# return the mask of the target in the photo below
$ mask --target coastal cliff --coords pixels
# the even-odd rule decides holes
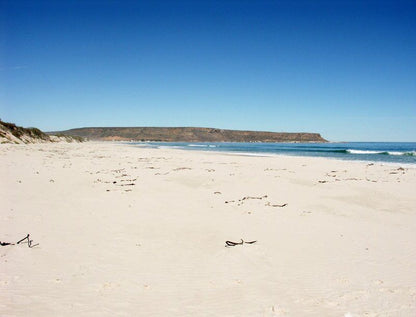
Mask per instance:
[[[123,141],[152,141],[175,142],[322,142],[328,142],[317,133],[295,133],[252,131],[229,130],[210,128],[186,127],[90,127],[88,128],[80,128],[58,132],[65,135],[73,135],[94,140]]]

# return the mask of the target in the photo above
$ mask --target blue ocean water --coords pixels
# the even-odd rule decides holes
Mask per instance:
[[[384,162],[416,165],[416,142],[362,142],[340,143],[203,143],[193,143],[175,142],[171,143],[165,142],[141,142],[139,143],[132,143],[142,146],[156,148],[174,148],[188,150],[211,151],[237,153],[247,155],[284,155],[305,156],[333,158],[347,160],[355,160],[375,162]]]

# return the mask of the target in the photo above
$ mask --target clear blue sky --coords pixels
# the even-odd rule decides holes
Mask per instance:
[[[416,141],[416,1],[382,1],[319,1],[226,1],[39,1],[0,0],[0,119],[25,126],[34,126],[46,131],[91,126],[195,126],[238,129],[296,132],[318,132],[331,141]]]

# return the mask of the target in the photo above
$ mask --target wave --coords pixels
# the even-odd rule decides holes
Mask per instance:
[[[384,151],[365,150],[359,150],[349,149],[345,152],[352,154],[388,154],[388,152]]]
[[[212,144],[207,145],[203,144],[189,144],[186,146],[193,147],[208,147],[213,148],[217,146],[215,145],[210,145]]]
[[[412,156],[416,156],[416,151],[399,151],[377,150],[365,150],[351,149],[333,148],[313,147],[309,148],[303,147],[292,147],[276,148],[250,147],[246,148],[242,147],[220,147],[225,151],[244,153],[260,153],[260,155],[264,155],[266,153],[273,153],[277,154],[282,153],[327,153],[342,154],[365,155],[371,155]],[[214,148],[217,148],[217,145],[209,144],[188,144],[184,147]]]
[[[416,156],[416,151],[407,152],[393,151],[384,151],[364,150],[359,150],[349,149],[345,151],[350,154],[362,154],[367,155],[371,154],[380,155],[386,155],[405,156]]]
[[[158,149],[182,149],[182,147],[180,146],[172,146],[174,145],[170,146],[166,145],[163,145],[155,147]]]

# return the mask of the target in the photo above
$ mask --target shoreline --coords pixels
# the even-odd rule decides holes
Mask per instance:
[[[130,147],[119,143],[87,142],[0,146],[0,199],[2,203],[0,242],[15,243],[29,234],[35,246],[31,248],[26,244],[0,246],[0,312],[5,315],[22,316],[80,315],[199,316],[329,316],[360,315],[411,316],[416,312],[416,255],[414,251],[416,224],[416,169],[323,158],[282,156],[254,157],[212,152]],[[246,243],[233,245],[225,241],[239,243],[241,238]]]
[[[220,154],[241,156],[256,157],[275,157],[284,156],[282,157],[319,158],[333,160],[337,160],[347,162],[357,162],[365,164],[373,163],[374,164],[383,164],[389,166],[403,166],[407,168],[416,168],[416,163],[400,162],[393,162],[377,160],[354,159],[350,158],[344,158],[325,156],[319,156],[282,153],[251,152],[242,152],[226,151],[211,149],[212,150],[194,149],[198,147],[190,143],[190,149],[183,148],[172,146],[164,146],[162,141],[161,147],[155,147],[155,149],[167,149],[187,151],[205,153],[210,153],[212,152]],[[144,148],[154,148],[146,145],[146,143],[141,144],[141,143],[130,144],[129,142],[122,142],[118,143],[117,141],[114,143],[119,144],[129,145],[133,147]],[[100,142],[110,142],[108,141],[97,141]],[[200,143],[205,143],[203,142],[197,142]]]

